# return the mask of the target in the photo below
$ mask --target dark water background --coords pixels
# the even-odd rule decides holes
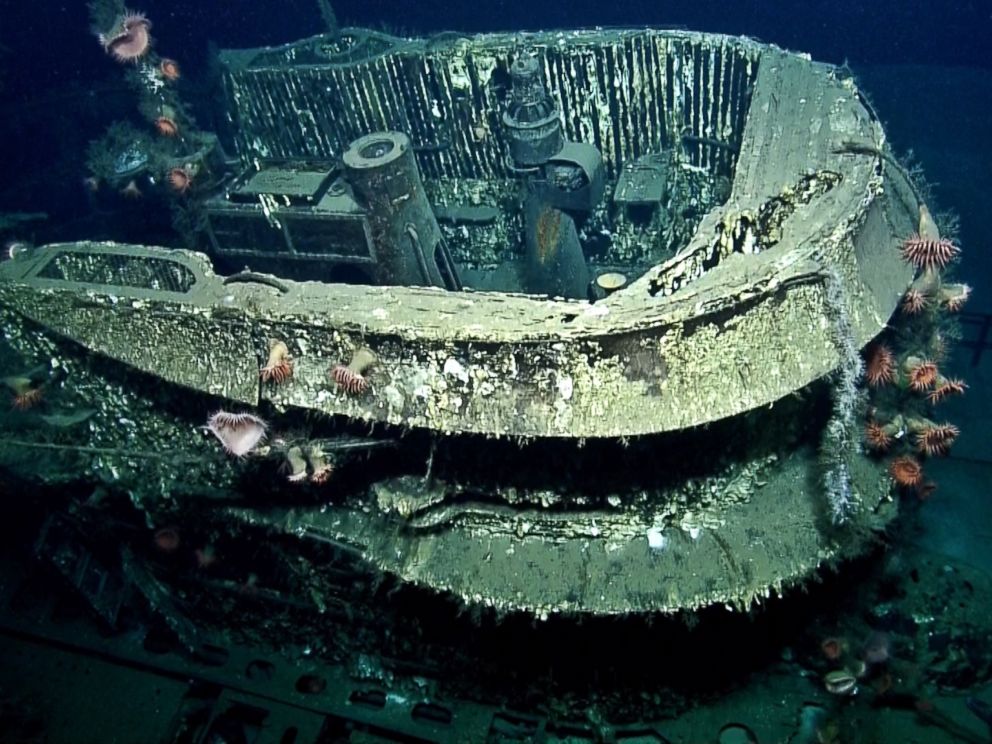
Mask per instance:
[[[422,34],[440,30],[477,31],[637,25],[683,26],[696,30],[747,35],[788,48],[809,52],[814,58],[837,63],[847,60],[854,64],[917,63],[992,67],[992,1],[949,2],[945,0],[790,0],[695,0],[691,2],[574,0],[568,2],[432,0],[337,0],[333,4],[342,25],[366,25]],[[315,0],[147,0],[131,4],[154,20],[155,36],[183,49],[178,55],[195,67],[204,64],[210,41],[224,48],[281,44],[320,32],[322,25]],[[70,2],[19,2],[4,0],[0,41],[9,51],[3,67],[10,94],[16,96],[72,81],[100,80],[113,66],[89,40],[86,4],[81,0]]]
[[[406,34],[426,34],[442,30],[476,31],[637,25],[682,26],[697,30],[749,35],[835,63],[849,62],[852,66],[895,65],[960,66],[980,70],[992,69],[992,1],[888,0],[884,2],[753,0],[696,0],[692,2],[572,0],[568,2],[429,0],[338,0],[334,4],[341,25],[363,25]],[[134,103],[116,64],[103,53],[90,31],[86,3],[80,0],[69,2],[4,0],[0,5],[0,158],[6,175],[0,182],[0,210],[43,210],[64,223],[85,216],[78,188],[86,144],[115,119],[134,115]],[[180,60],[189,86],[185,95],[196,100],[196,86],[207,78],[211,48],[233,48],[283,44],[324,30],[315,0],[146,0],[130,4],[150,17],[159,51]],[[914,116],[930,117],[926,102],[917,97],[903,103]]]

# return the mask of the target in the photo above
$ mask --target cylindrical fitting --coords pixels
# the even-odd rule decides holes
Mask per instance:
[[[384,285],[430,285],[457,289],[457,278],[442,241],[442,235],[426,195],[409,138],[402,132],[379,132],[364,136],[353,142],[342,156],[347,178],[368,211],[375,254],[377,283]]]
[[[560,151],[564,143],[558,108],[546,91],[540,77],[540,70],[537,58],[529,55],[523,55],[514,62],[510,70],[512,88],[509,102],[503,116],[503,123],[506,128],[510,154],[514,166],[521,169],[536,168],[545,164],[549,159]]]

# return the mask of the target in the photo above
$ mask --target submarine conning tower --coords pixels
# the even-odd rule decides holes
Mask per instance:
[[[339,550],[364,565],[471,603],[537,614],[672,612],[718,604],[741,609],[810,576],[820,566],[863,551],[897,509],[885,460],[862,451],[862,350],[887,327],[915,273],[899,248],[921,227],[924,208],[905,172],[887,151],[882,125],[844,71],[754,40],[682,31],[639,29],[398,39],[378,32],[349,29],[275,48],[223,52],[224,119],[244,173],[206,202],[205,252],[83,241],[41,247],[0,265],[0,298],[14,386],[43,385],[47,410],[10,413],[28,418],[5,466],[22,469],[33,451],[63,463],[50,480],[96,479],[157,516],[176,503],[204,505],[204,484],[229,498],[196,515],[262,544],[272,534]],[[290,426],[305,416],[308,440],[276,439],[255,457],[229,459],[202,430],[205,412],[221,406]],[[308,502],[279,469],[309,480],[331,463],[346,476]],[[269,354],[282,347],[293,373],[275,382],[261,374]],[[556,287],[562,254],[588,274]],[[217,272],[219,261],[249,263],[248,271]],[[246,488],[258,488],[257,500],[231,504]],[[585,278],[603,292],[583,296]]]

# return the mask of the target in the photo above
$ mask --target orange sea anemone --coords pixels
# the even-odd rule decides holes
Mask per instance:
[[[909,388],[915,392],[923,392],[934,385],[938,377],[938,370],[935,362],[927,359],[922,359],[911,355],[904,364],[904,369],[906,373]]]
[[[307,453],[307,457],[312,471],[309,478],[311,483],[318,485],[326,484],[331,478],[334,472],[334,465],[328,461],[324,453],[320,449],[312,448]]]
[[[44,396],[42,386],[36,386],[28,376],[14,376],[3,378],[3,384],[12,391],[11,406],[14,410],[25,411],[34,407],[42,401]]]
[[[909,315],[915,315],[919,314],[925,310],[928,303],[928,297],[925,292],[917,288],[910,288],[903,297],[900,306],[902,312]]]
[[[178,531],[172,527],[165,527],[156,531],[153,536],[153,542],[157,550],[163,553],[170,554],[176,552],[181,544],[181,539]]]
[[[865,377],[870,386],[876,387],[893,382],[895,378],[895,371],[894,358],[891,350],[884,344],[875,344],[868,353]]]
[[[914,458],[907,456],[903,456],[895,459],[890,463],[888,470],[891,477],[899,486],[906,487],[915,487],[922,483],[923,477],[923,472],[921,466]]]
[[[926,427],[916,433],[917,450],[922,454],[929,456],[944,456],[948,454],[951,446],[961,431],[956,426],[949,424],[941,424]]]
[[[314,469],[310,476],[310,482],[316,485],[322,485],[328,483],[333,473],[333,466],[329,464],[325,465]]]
[[[886,427],[876,421],[868,421],[865,427],[864,438],[867,445],[875,451],[884,452],[890,448],[892,443],[892,436],[886,431]]]
[[[273,382],[279,384],[291,378],[293,374],[293,365],[286,343],[274,338],[270,343],[267,362],[260,370],[260,377],[263,382]]]
[[[968,385],[962,379],[949,379],[939,376],[933,389],[929,392],[928,397],[931,404],[937,404],[949,396],[963,394]]]
[[[192,186],[193,178],[191,171],[184,167],[175,167],[168,172],[167,179],[172,189],[179,194],[184,194],[189,191]]]
[[[126,11],[116,24],[111,32],[98,37],[106,52],[122,63],[136,62],[148,53],[151,43],[151,38],[149,32],[151,25],[150,21],[141,13]]]
[[[947,239],[939,238],[929,238],[918,235],[912,235],[904,241],[902,248],[902,255],[905,260],[921,270],[928,271],[943,269],[960,253],[960,249]]]
[[[43,391],[39,388],[33,388],[20,393],[15,394],[11,402],[12,407],[17,410],[24,411],[32,408],[42,401],[43,397]]]
[[[163,58],[159,65],[159,71],[162,77],[167,80],[173,82],[179,79],[181,77],[179,64],[174,60],[169,58]]]
[[[174,120],[167,116],[160,116],[155,120],[154,124],[157,131],[160,135],[168,137],[175,137],[178,133],[178,126]]]

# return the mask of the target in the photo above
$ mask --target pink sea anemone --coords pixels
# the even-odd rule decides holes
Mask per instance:
[[[368,390],[368,380],[361,374],[351,370],[346,365],[336,365],[331,371],[331,376],[337,386],[350,395],[360,395],[364,393]]]
[[[107,34],[100,34],[99,39],[106,52],[122,63],[136,62],[148,53],[152,41],[149,32],[151,25],[150,21],[143,14],[127,10],[124,15],[118,20],[112,31]]]
[[[260,370],[260,379],[264,382],[271,382],[280,384],[292,378],[293,374],[293,363],[287,345],[280,340],[274,339],[270,341],[268,358],[266,363]]]
[[[153,536],[153,544],[158,551],[169,554],[177,551],[181,544],[181,539],[178,531],[173,527],[165,527],[156,531]]]
[[[221,443],[226,452],[237,457],[242,457],[246,455],[262,442],[266,436],[267,424],[262,418],[250,413],[234,413],[221,410],[214,413],[207,420],[206,427]]]
[[[181,76],[179,64],[175,60],[168,58],[163,58],[160,63],[159,68],[160,73],[163,78],[171,82],[178,80]]]
[[[926,293],[920,289],[914,288],[910,288],[905,294],[902,299],[900,307],[903,313],[910,315],[917,315],[921,313],[926,309],[928,302],[928,297]]]
[[[837,661],[844,653],[846,641],[838,637],[828,637],[821,642],[821,650],[825,658],[831,661]]]
[[[165,137],[173,137],[178,136],[179,128],[175,120],[167,116],[163,115],[156,118],[154,125],[158,133]]]
[[[940,296],[940,300],[949,312],[959,312],[963,307],[970,296],[972,290],[970,286],[966,284],[948,284],[941,289]]]
[[[330,375],[338,387],[349,395],[356,396],[364,394],[370,387],[368,379],[365,375],[366,371],[377,363],[377,356],[369,349],[364,347],[357,350],[348,365],[339,364],[330,369]]]
[[[125,198],[131,200],[137,200],[142,198],[143,194],[140,188],[134,179],[131,179],[125,186],[120,189],[120,194]]]

